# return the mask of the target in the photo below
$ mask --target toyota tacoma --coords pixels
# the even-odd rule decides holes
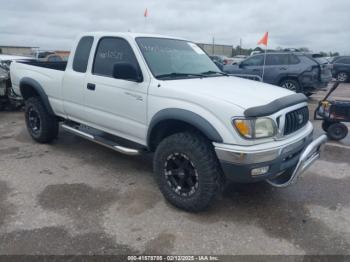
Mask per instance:
[[[40,143],[49,143],[58,136],[60,128],[125,154],[132,155],[152,152],[155,178],[164,197],[176,207],[193,212],[204,210],[213,202],[227,180],[247,183],[266,181],[274,187],[285,187],[294,183],[300,174],[320,156],[320,147],[326,140],[325,134],[313,140],[313,127],[309,120],[307,98],[303,95],[275,86],[230,76],[220,71],[203,50],[194,43],[180,38],[147,34],[95,32],[82,34],[78,37],[67,62],[12,62],[10,70],[14,91],[25,99],[25,119],[27,128],[32,138]]]

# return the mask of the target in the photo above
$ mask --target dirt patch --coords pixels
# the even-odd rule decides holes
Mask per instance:
[[[16,141],[24,143],[30,143],[34,144],[35,143],[30,136],[28,132],[25,128],[22,128],[20,132],[15,136],[14,137]]]
[[[78,230],[84,230],[89,231],[93,230],[97,231],[101,230],[100,219],[102,218],[101,214],[105,208],[114,203],[119,198],[117,190],[104,190],[93,188],[85,184],[56,184],[47,186],[37,197],[39,205],[45,209],[51,210],[55,212],[61,213],[70,217],[75,221],[75,225]]]
[[[8,195],[11,191],[6,182],[2,181],[0,181],[0,227],[4,225],[7,218],[14,214],[14,206],[7,202],[7,199]]]
[[[55,255],[105,255],[136,254],[138,251],[126,245],[115,243],[111,237],[103,233],[90,233],[73,236],[65,229],[60,227],[45,227],[40,229],[28,230],[22,230],[0,235],[0,254],[13,255],[11,254],[40,255],[46,254]]]
[[[161,233],[155,238],[147,242],[144,253],[147,254],[170,254],[173,249],[176,238],[175,235],[167,233]]]
[[[40,205],[44,208],[53,210],[62,209],[69,209],[77,211],[80,210],[82,211],[95,212],[102,209],[106,206],[114,202],[118,197],[116,190],[105,190],[97,189],[93,188],[86,184],[56,184],[54,185],[49,185],[42,191],[38,197],[38,201]]]
[[[1,148],[0,151],[0,156],[3,155],[11,155],[19,152],[20,148],[19,150],[19,147],[10,147],[6,148]]]
[[[159,192],[152,191],[142,188],[130,188],[126,193],[122,194],[120,199],[118,202],[119,206],[118,209],[122,209],[127,211],[130,216],[138,215],[141,214],[146,211],[153,208],[162,198]]]
[[[321,159],[337,163],[349,163],[350,148],[344,146],[340,146],[327,144],[323,147],[321,155]]]

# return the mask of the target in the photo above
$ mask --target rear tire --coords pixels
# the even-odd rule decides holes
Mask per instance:
[[[185,132],[172,135],[164,139],[157,147],[154,158],[154,171],[158,185],[165,199],[175,206],[181,209],[192,212],[198,212],[207,209],[215,199],[221,187],[222,173],[221,167],[210,142],[206,138],[199,134],[194,132]]]
[[[338,141],[346,137],[348,133],[348,129],[346,125],[342,123],[333,123],[328,127],[327,134],[329,138],[329,139]]]
[[[286,79],[284,80],[280,83],[280,86],[291,91],[298,92],[296,93],[301,92],[301,88],[299,83],[297,83],[299,82],[293,79]]]
[[[337,73],[336,77],[337,81],[345,83],[346,82],[349,80],[349,74],[346,72],[340,72],[338,73]]]
[[[58,136],[59,124],[57,117],[53,115],[51,115],[43,105],[41,101],[38,97],[32,97],[26,100],[25,107],[25,118],[27,129],[32,138],[36,141],[40,143],[47,143],[51,142]]]

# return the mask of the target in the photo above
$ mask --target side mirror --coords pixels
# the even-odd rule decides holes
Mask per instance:
[[[132,64],[124,62],[120,62],[122,63],[118,63],[114,64],[113,71],[113,77],[117,79],[121,79],[126,80],[137,82],[142,82],[143,79],[141,74],[139,70],[132,65]]]
[[[244,63],[239,63],[238,66],[240,68],[244,68],[245,67]]]

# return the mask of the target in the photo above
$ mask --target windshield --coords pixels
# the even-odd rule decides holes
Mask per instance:
[[[144,37],[138,37],[136,41],[153,75],[158,79],[165,78],[178,78],[199,77],[222,74],[218,68],[206,54],[205,52],[194,43],[182,40],[160,38]]]

